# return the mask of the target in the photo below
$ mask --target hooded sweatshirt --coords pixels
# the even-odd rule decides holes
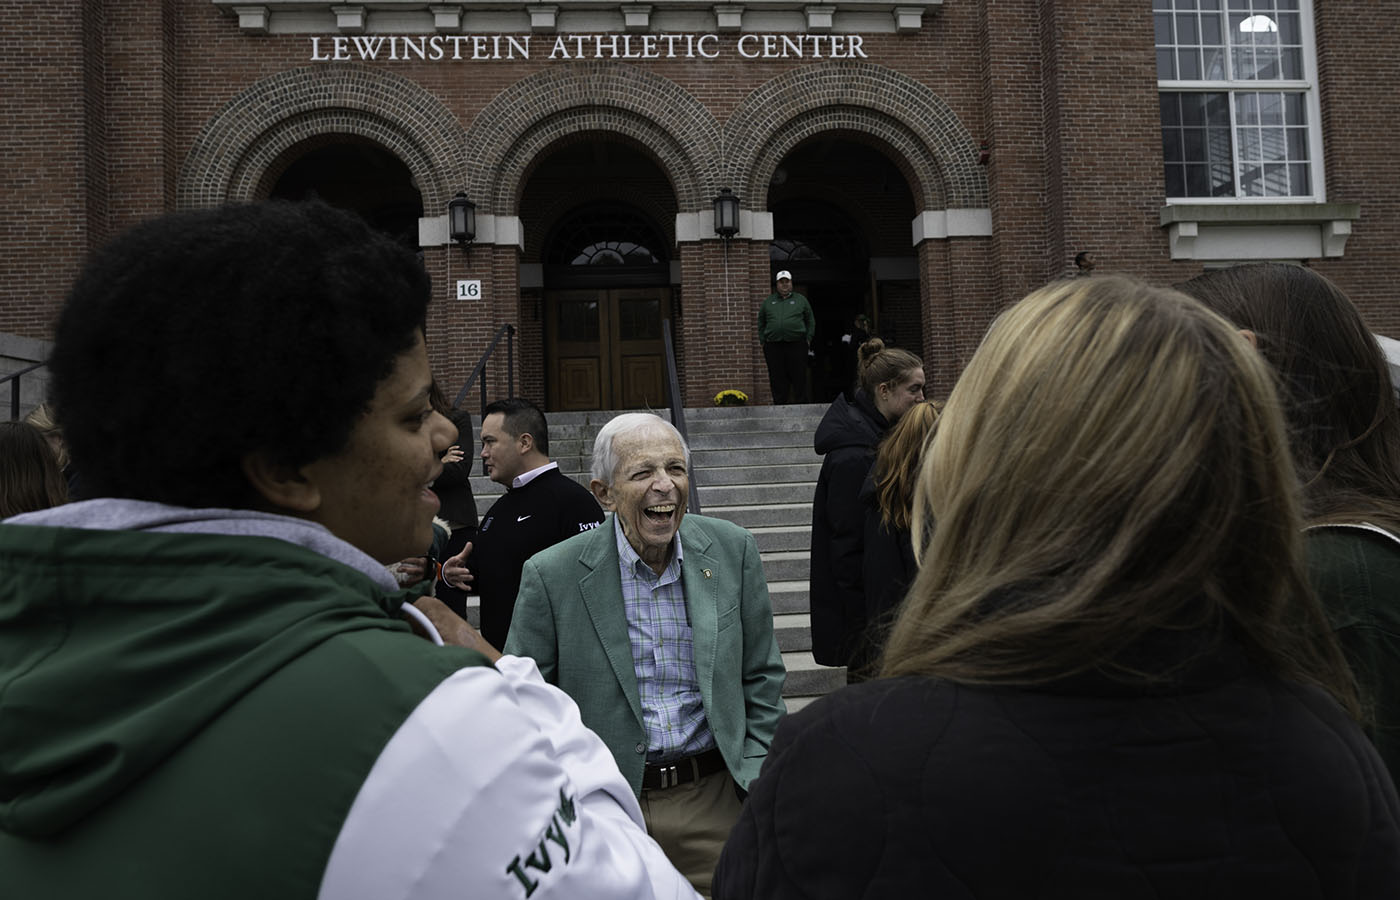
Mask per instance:
[[[0,526],[0,870],[5,894],[20,897],[435,897],[474,883],[477,897],[523,895],[526,887],[559,887],[561,896],[594,896],[576,876],[600,874],[585,861],[585,822],[601,811],[608,829],[634,818],[612,795],[631,798],[600,741],[583,731],[571,702],[543,684],[528,661],[504,659],[499,673],[476,652],[424,642],[399,616],[406,597],[381,565],[313,522],[251,511],[191,510],[127,500],[95,500],[17,517]],[[496,747],[539,779],[538,797],[519,791],[510,799],[523,818],[476,840],[485,860],[468,851],[464,832],[500,816],[487,791],[511,792],[491,752]],[[642,851],[627,866],[603,868],[610,895],[647,896],[670,880],[664,858],[649,871],[647,839],[622,834]],[[529,859],[570,842],[575,864],[529,868]],[[476,760],[469,775],[439,748],[458,742]],[[479,748],[460,733],[467,719],[492,742]],[[559,840],[539,851],[550,828]],[[573,759],[559,751],[577,742]],[[443,860],[445,846],[462,851]]]
[[[831,405],[815,432],[814,449],[824,457],[814,496],[809,590],[814,658],[824,666],[862,665],[861,649],[866,623],[862,568],[865,510],[858,496],[875,457],[875,449],[889,426],[863,389],[851,396],[841,395]]]

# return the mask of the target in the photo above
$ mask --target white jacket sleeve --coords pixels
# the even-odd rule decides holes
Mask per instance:
[[[386,745],[353,803],[327,863],[319,895],[324,900],[435,900],[448,897],[590,900],[594,898],[694,898],[698,896],[645,831],[639,805],[602,740],[583,726],[576,704],[566,694],[543,681],[531,660],[506,656],[493,668],[471,667],[453,674],[424,699]]]

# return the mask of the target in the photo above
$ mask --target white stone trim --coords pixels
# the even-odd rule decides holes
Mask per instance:
[[[264,0],[260,4],[241,0],[209,0],[224,13],[236,19],[244,34],[450,34],[635,32],[640,33],[765,33],[912,34],[923,30],[925,17],[939,10],[944,0],[888,0],[839,0],[817,4],[807,0],[746,0],[742,3],[687,2],[676,4],[609,3],[604,0],[567,4],[507,0],[454,3],[417,0],[373,0],[361,3],[346,3],[333,0]]]
[[[1322,256],[1330,258],[1343,257],[1346,242],[1352,231],[1352,225],[1350,220],[1334,220],[1323,223],[1321,228]]]
[[[356,5],[345,5],[341,6],[331,6],[330,11],[334,14],[337,30],[344,34],[359,34],[364,32],[366,21],[366,11],[364,6]]]
[[[232,6],[232,10],[238,19],[239,27],[243,32],[251,34],[267,34],[269,28],[270,10],[265,6]]]
[[[524,251],[522,222],[518,216],[497,216],[478,212],[476,218],[477,232],[473,245],[513,246]],[[453,243],[449,237],[448,216],[444,215],[418,218],[420,247],[441,246]]]
[[[556,30],[559,5],[530,5],[525,7],[529,15],[531,31],[537,33],[548,33]]]
[[[675,220],[677,243],[688,243],[715,239],[719,237],[714,231],[713,211],[677,213]],[[773,220],[772,213],[746,210],[741,208],[739,212],[739,230],[733,238],[756,241],[773,241]]]
[[[922,29],[922,23],[924,11],[924,7],[906,6],[900,6],[893,9],[891,13],[894,19],[896,32],[902,34],[915,33]]]
[[[990,208],[926,210],[918,214],[911,223],[912,243],[916,246],[925,240],[936,239],[946,239],[951,237],[990,236],[994,232]]]
[[[676,243],[689,243],[717,237],[713,231],[713,213],[691,212],[689,213],[677,213],[675,219]]]
[[[1167,231],[1171,259],[1220,260],[1274,260],[1342,257],[1355,220],[1360,217],[1359,205],[1348,203],[1234,203],[1172,203],[1161,208],[1159,222]]]
[[[1168,233],[1172,259],[1187,259],[1205,261],[1282,260],[1299,260],[1341,256],[1346,235],[1335,235],[1331,224],[1221,225],[1182,221],[1169,226]],[[1349,233],[1350,222],[1335,223],[1339,229]],[[1330,247],[1323,235],[1333,232],[1333,241]]]
[[[623,17],[623,27],[626,32],[643,32],[648,30],[653,6],[645,4],[626,3],[619,7]]]
[[[832,5],[814,5],[805,7],[803,11],[806,17],[807,31],[815,33],[823,33],[832,31],[836,7]]]
[[[738,32],[742,30],[742,19],[745,7],[741,5],[717,5],[713,8],[716,21],[717,32],[724,33]]]
[[[773,214],[769,212],[751,211],[741,209],[739,218],[740,228],[740,235],[755,241],[767,241],[771,242],[774,238]]]
[[[428,8],[433,17],[433,24],[434,30],[440,33],[452,33],[461,31],[463,13],[464,11],[462,5],[433,5]]]

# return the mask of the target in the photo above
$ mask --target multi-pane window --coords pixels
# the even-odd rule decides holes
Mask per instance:
[[[1167,198],[1231,198],[1312,197],[1318,194],[1315,139],[1316,101],[1310,65],[1310,0],[1153,0],[1153,9]]]

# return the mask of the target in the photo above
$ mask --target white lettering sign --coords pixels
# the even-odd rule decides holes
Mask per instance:
[[[613,59],[640,60],[669,59],[714,59],[736,54],[743,59],[867,59],[861,34],[744,34],[737,37],[714,34],[560,34],[551,41],[545,37],[546,60]],[[426,36],[370,35],[311,37],[310,62],[353,61],[402,62],[453,62],[530,60],[532,49],[543,51],[539,44],[532,48],[532,35],[436,35]]]
[[[461,300],[478,300],[483,298],[482,285],[481,280],[458,280],[456,283],[456,299]]]

